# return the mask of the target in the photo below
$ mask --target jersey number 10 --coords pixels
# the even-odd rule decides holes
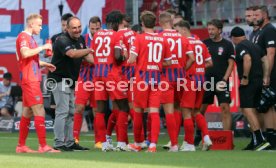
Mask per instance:
[[[161,43],[156,43],[150,42],[147,46],[149,47],[148,62],[152,62],[159,63],[161,61],[162,53],[162,48],[163,48]]]

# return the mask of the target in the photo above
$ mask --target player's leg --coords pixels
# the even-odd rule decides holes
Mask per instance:
[[[19,133],[18,144],[16,148],[16,153],[34,153],[38,151],[35,151],[26,146],[26,140],[29,132],[29,128],[31,117],[34,115],[29,107],[23,107],[23,110],[20,122],[19,128]],[[24,96],[24,93],[23,94]],[[23,100],[24,102],[24,99]]]
[[[85,88],[85,86],[82,81],[78,81],[76,86],[75,89],[75,109],[74,116],[73,131],[73,135],[76,143],[79,143],[80,137],[80,132],[83,120],[83,113],[85,109],[85,107],[92,93],[92,92],[87,90],[87,88]]]
[[[221,111],[222,117],[223,129],[226,130],[231,130],[232,128],[232,116],[230,111],[230,107],[231,99],[229,89],[229,84],[228,82],[227,86],[224,91],[216,91],[215,93],[218,99],[219,104]]]
[[[120,110],[118,116],[117,124],[118,128],[118,136],[117,143],[118,141],[117,148],[121,151],[126,151],[127,149],[128,133],[127,135],[128,127],[128,118],[129,112],[128,99],[126,98],[122,99],[119,99],[115,100],[118,105],[118,106]]]
[[[160,132],[160,121],[159,110],[160,106],[161,92],[159,88],[159,86],[155,85],[150,87],[149,90],[149,99],[148,101],[149,113],[151,120],[151,142],[148,148],[147,152],[156,152],[156,146],[158,141],[158,137]],[[154,87],[154,89],[151,88]]]
[[[183,93],[181,103],[180,105],[184,120],[183,124],[184,128],[185,135],[183,143],[180,150],[183,151],[195,151],[194,140],[194,123],[192,117],[192,112],[195,106],[196,95],[196,91],[192,90],[191,87],[189,87],[190,89],[183,91]],[[191,82],[188,83],[191,84]]]
[[[111,138],[114,127],[115,128],[117,139],[118,137],[118,129],[116,125],[119,112],[119,108],[117,103],[115,102],[117,101],[112,101],[112,111],[108,119],[107,125],[107,129],[106,138],[108,142],[109,140],[109,143],[112,143],[112,138]]]
[[[107,142],[106,136],[106,132],[105,115],[106,111],[107,113],[108,107],[108,100],[97,100],[97,109],[94,121],[95,123],[95,129],[97,132],[98,139],[101,143],[102,141],[102,151],[106,152],[109,151],[113,150],[113,146]]]
[[[148,97],[149,99],[148,93],[149,95],[148,89],[144,89],[149,86],[146,83],[142,84],[143,81],[137,81],[136,84],[133,84],[133,90],[134,100],[133,98],[134,112],[133,128],[134,136],[134,144],[130,144],[129,143],[128,148],[132,151],[138,152],[142,150],[142,148],[141,146],[144,140],[144,137],[142,136],[143,120],[143,113],[145,108],[146,110],[148,103]],[[138,84],[139,82],[139,86]]]
[[[202,134],[203,141],[203,145],[202,150],[206,150],[205,151],[210,149],[212,145],[212,142],[209,135],[208,130],[207,123],[204,116],[200,112],[200,108],[201,106],[204,93],[204,90],[201,90],[196,92],[196,96],[195,107],[193,113],[194,120],[196,123],[198,130],[200,130]]]
[[[209,105],[209,104],[213,104],[214,100],[214,95],[215,95],[214,91],[210,91],[206,90],[204,93],[202,103],[199,109],[201,114],[204,116],[207,109]],[[194,142],[195,146],[198,146],[200,143],[202,139],[202,134],[200,129],[196,128],[196,130]]]

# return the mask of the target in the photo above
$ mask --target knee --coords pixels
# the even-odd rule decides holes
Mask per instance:
[[[82,114],[84,112],[85,108],[85,106],[83,105],[76,105],[75,112],[78,113]]]

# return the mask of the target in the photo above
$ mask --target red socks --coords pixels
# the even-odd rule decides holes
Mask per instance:
[[[34,119],[34,123],[35,127],[39,142],[40,146],[44,147],[46,144],[46,134],[45,121],[45,117],[41,116],[35,116]]]
[[[176,129],[177,137],[178,137],[180,130],[180,128],[182,124],[181,121],[182,123],[182,113],[177,111],[175,111],[174,114],[176,125]]]
[[[158,140],[158,138],[160,131],[160,120],[159,113],[157,112],[152,112],[154,113],[149,113],[149,114],[151,118],[151,141],[149,142],[157,144]]]
[[[194,144],[194,126],[193,121],[190,117],[189,119],[184,119],[184,124],[185,138],[184,140],[189,144]]]
[[[126,112],[122,112],[120,111],[118,115],[118,119],[117,123],[119,135],[117,135],[118,139],[117,141],[120,142],[127,142],[127,138],[128,122],[128,113]]]
[[[207,124],[205,118],[202,114],[197,114],[195,118],[196,123],[198,128],[201,130],[203,138],[205,135],[208,135],[208,131]]]
[[[23,146],[25,145],[26,139],[28,135],[29,131],[30,119],[26,118],[27,117],[22,116],[20,121],[19,132],[19,136],[18,145]]]
[[[136,143],[140,143],[142,142],[141,139],[141,135],[143,124],[143,113],[140,113],[134,112],[134,119],[133,123],[134,133],[134,140]]]
[[[82,124],[83,118],[82,114],[80,113],[75,112],[74,115],[74,120],[73,131],[73,135],[76,140],[79,141],[80,132]]]
[[[95,124],[95,128],[97,136],[98,141],[97,139],[96,142],[106,142],[106,132],[105,117],[104,119],[105,115],[104,113],[96,113],[95,120],[94,119]]]
[[[119,110],[112,110],[112,112],[109,117],[108,119],[107,128],[107,135],[111,136],[112,134],[112,132],[114,128],[116,125],[117,120],[119,112]],[[116,131],[117,137],[118,135],[118,133],[116,128],[115,127]]]
[[[173,146],[178,144],[177,136],[178,137],[176,130],[176,125],[175,118],[174,114],[166,114],[166,122],[167,128],[171,143],[172,147]]]

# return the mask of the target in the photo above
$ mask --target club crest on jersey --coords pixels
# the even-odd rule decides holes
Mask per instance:
[[[218,55],[222,55],[223,51],[224,51],[223,47],[219,47],[218,50]]]

